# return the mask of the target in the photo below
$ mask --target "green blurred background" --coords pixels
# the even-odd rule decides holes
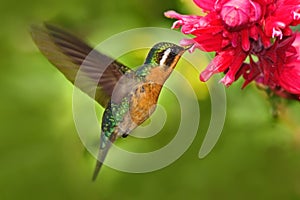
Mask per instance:
[[[182,157],[168,167],[151,173],[139,174],[122,173],[105,166],[96,182],[90,182],[95,160],[86,152],[76,132],[72,112],[72,85],[40,54],[29,35],[29,25],[45,21],[49,21],[84,36],[95,45],[114,34],[133,28],[149,26],[169,28],[173,21],[163,17],[163,12],[170,9],[185,13],[200,12],[188,1],[170,0],[166,1],[152,0],[143,1],[137,0],[128,1],[76,0],[72,1],[48,0],[43,1],[29,0],[25,1],[3,0],[0,7],[1,24],[0,39],[1,70],[0,77],[1,98],[0,111],[0,200],[26,199],[178,199],[300,199],[300,134],[298,122],[300,118],[299,102],[290,102],[279,119],[273,119],[270,104],[263,93],[251,85],[240,91],[241,81],[226,89],[228,102],[226,122],[220,139],[211,153],[201,161],[198,157],[198,152],[209,124],[210,114],[210,102],[206,87],[198,81],[198,74],[180,64],[177,70],[187,72],[198,95],[201,112],[200,128],[194,142]],[[177,115],[172,115],[178,108],[178,104],[169,102],[166,108],[169,117],[166,126],[159,135],[149,140],[148,146],[161,147],[174,137],[173,130],[177,129],[178,120]],[[121,146],[140,145],[142,149],[147,142],[130,137],[118,144]],[[143,57],[132,60],[128,59],[130,64],[142,63]],[[204,60],[198,64],[204,67],[208,61]],[[160,102],[167,101],[168,95],[164,95]]]

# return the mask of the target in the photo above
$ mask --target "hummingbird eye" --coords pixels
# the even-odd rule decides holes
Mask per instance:
[[[162,51],[161,55],[160,56],[161,58],[159,60],[159,64],[162,65],[166,64],[166,62],[171,54],[172,53],[172,49],[170,48],[165,49],[167,50]]]
[[[176,57],[179,53],[177,49],[175,48],[169,48],[167,49],[161,53],[159,61],[160,65],[162,65],[171,66],[171,65],[175,59]]]
[[[164,65],[169,66],[173,65],[174,61],[178,60],[179,59],[175,59],[179,56],[179,58],[184,51],[184,48],[181,47],[172,43],[164,42],[162,42],[155,45],[154,45],[148,54],[145,63],[152,63],[152,62],[160,65]]]

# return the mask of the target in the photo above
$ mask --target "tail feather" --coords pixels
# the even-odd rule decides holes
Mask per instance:
[[[110,147],[104,149],[100,149],[99,151],[98,156],[96,163],[96,166],[93,174],[92,181],[95,181],[103,164],[103,162],[108,152],[109,148]]]
[[[108,139],[105,145],[104,143],[104,147],[100,147],[97,158],[96,166],[93,174],[92,181],[95,181],[100,171],[103,164],[105,158],[106,158],[108,151],[110,148],[113,142],[114,142],[116,138],[116,134],[112,134],[109,140]]]

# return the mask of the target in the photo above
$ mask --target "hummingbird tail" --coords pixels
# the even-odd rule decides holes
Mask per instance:
[[[95,181],[100,170],[103,164],[103,162],[107,154],[108,150],[108,148],[104,148],[106,149],[100,149],[99,151],[97,160],[95,169],[93,174],[92,181]]]
[[[110,148],[112,144],[115,140],[116,138],[115,134],[111,134],[113,135],[111,136],[109,141],[107,141],[107,144],[103,147],[105,148],[102,148],[100,147],[97,158],[96,166],[93,174],[92,181],[95,181],[98,175],[103,164],[105,158],[106,158],[108,151]]]

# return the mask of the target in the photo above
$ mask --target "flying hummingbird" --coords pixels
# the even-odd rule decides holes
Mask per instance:
[[[63,73],[65,77],[83,91],[93,98],[102,106],[105,108],[102,118],[102,123],[100,141],[100,145],[97,162],[93,176],[93,180],[95,180],[110,147],[115,140],[119,137],[125,137],[148,118],[154,112],[159,95],[163,85],[172,72],[181,56],[188,48],[184,48],[169,42],[163,42],[156,44],[151,48],[143,65],[136,70],[129,68],[117,61],[95,50],[80,39],[69,33],[55,26],[45,23],[43,26],[31,26],[31,34],[34,41],[40,50],[44,55],[57,69]],[[82,80],[77,84],[76,76],[80,70],[82,73]]]

